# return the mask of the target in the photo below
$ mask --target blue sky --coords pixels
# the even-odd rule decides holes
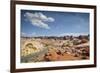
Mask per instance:
[[[21,35],[24,36],[57,36],[72,35],[85,34],[89,34],[89,13],[85,13],[73,12],[61,12],[49,11],[45,11],[29,10],[21,10]]]

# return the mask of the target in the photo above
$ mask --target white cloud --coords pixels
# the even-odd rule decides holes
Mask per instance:
[[[90,33],[63,33],[61,34],[59,35],[61,36],[65,36],[67,35],[72,36],[70,35],[75,36],[84,35],[88,35]]]
[[[29,13],[31,12],[26,12],[24,15],[27,19],[28,20],[30,21],[32,25],[36,26],[41,28],[50,29],[49,25],[44,22],[54,22],[54,18],[50,17],[48,17],[42,13],[41,12]]]
[[[26,37],[31,37],[36,36],[36,33],[35,32],[30,34],[22,32],[21,35],[21,36]]]

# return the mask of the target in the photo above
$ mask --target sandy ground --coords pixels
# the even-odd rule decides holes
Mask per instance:
[[[34,40],[28,40],[30,39],[26,40],[21,40],[21,50],[22,48],[21,52],[21,56],[23,54],[27,57],[28,54],[28,58],[27,62],[36,62],[40,61],[38,62],[47,61],[61,61],[76,60],[82,60],[82,56],[74,56],[76,55],[72,53],[64,52],[65,50],[61,48],[62,43],[66,42],[64,41],[66,40],[58,40],[54,41],[56,40],[52,40],[48,39],[50,40],[46,39],[48,40],[43,39],[43,40],[38,39]],[[35,51],[33,49],[31,49],[32,47],[30,49],[30,47],[26,49],[25,45],[28,43],[32,43],[33,46],[37,48]],[[46,49],[49,51],[45,52],[41,52],[43,49],[45,51],[43,48],[44,45],[49,45],[45,47],[47,48]],[[82,44],[81,44],[77,46],[74,47],[78,47],[82,46]],[[88,43],[84,44],[83,44],[83,46],[86,45],[90,44]],[[31,56],[33,55],[30,56],[31,53],[35,55]],[[89,57],[86,57],[86,59],[89,59]],[[38,52],[37,54],[34,54],[34,51],[35,53]],[[39,52],[40,50],[41,54]],[[35,57],[33,56],[36,55]],[[23,52],[24,50],[24,54]],[[29,59],[30,58],[32,59]]]

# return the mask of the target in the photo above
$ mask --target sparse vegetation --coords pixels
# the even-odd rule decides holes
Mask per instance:
[[[57,37],[40,37],[26,38],[22,38],[21,41],[21,62],[25,63],[34,62],[43,62],[47,61],[45,62],[50,61],[60,61],[67,60],[65,61],[70,60],[78,60],[89,59],[89,41],[88,36],[82,36],[82,35],[78,37],[71,36]]]

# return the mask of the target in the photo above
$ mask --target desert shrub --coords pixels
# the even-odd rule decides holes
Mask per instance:
[[[81,43],[77,40],[74,40],[73,43],[75,45],[77,45]]]
[[[87,59],[86,56],[82,56],[84,57],[81,57],[81,59]]]
[[[68,40],[68,42],[67,40],[64,44],[63,42],[62,48],[63,47],[69,46],[69,47],[73,45],[73,42]]]
[[[74,57],[78,57],[77,53],[76,55],[75,53]]]

